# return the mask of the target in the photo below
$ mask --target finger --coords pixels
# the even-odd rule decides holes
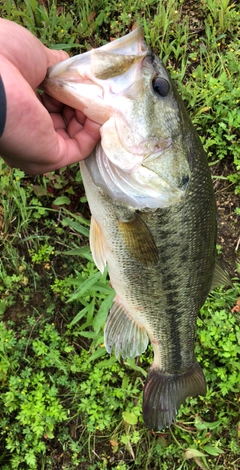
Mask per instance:
[[[69,125],[71,128],[72,124],[72,121],[76,121],[75,112],[72,108],[67,108],[69,107],[64,106],[63,111],[62,113],[50,113],[50,116],[53,122],[54,129],[56,130],[61,129],[65,129],[67,133],[68,131],[69,133]],[[71,135],[73,131],[75,133],[82,129],[83,126],[77,121],[77,128],[71,132]]]
[[[64,104],[52,97],[45,93],[39,95],[41,99],[42,103],[45,107],[50,113],[54,113],[61,112],[64,106]]]
[[[54,65],[69,58],[69,56],[67,52],[62,50],[58,50],[50,49],[45,46],[44,45],[46,55],[47,57],[47,67],[53,66]]]
[[[51,117],[54,129],[57,131],[61,129],[62,129],[66,132],[67,127],[68,127],[66,122],[63,117],[62,114],[58,113],[51,113],[50,116]]]
[[[80,124],[81,123],[83,126],[85,123],[86,119],[87,119],[85,114],[81,111],[80,110],[76,110],[76,118]]]
[[[100,125],[89,120],[91,122],[85,124],[84,128],[83,128],[72,138],[66,138],[66,133],[62,130],[58,131],[59,137],[59,143],[58,154],[56,159],[57,163],[57,167],[55,164],[55,168],[60,168],[80,161],[88,157],[93,150],[100,138]]]
[[[84,126],[84,124],[82,125],[77,119],[74,115],[70,122],[67,129],[68,135],[73,138],[75,138],[76,134],[77,136],[79,132],[81,132]]]
[[[68,106],[64,106],[62,112],[63,117],[68,126],[74,118],[75,120],[76,118],[76,113],[75,109],[72,108]],[[82,117],[81,123],[83,126],[86,118],[84,114]]]
[[[93,131],[93,137],[98,140],[100,137],[99,131],[100,125],[91,120],[85,116],[82,112],[73,110],[72,108],[65,106],[61,115],[57,114],[51,114],[55,130],[63,129],[66,130],[66,135],[73,138],[78,139],[80,133],[84,127],[85,132],[91,136]]]
[[[74,139],[70,138],[64,129],[59,129],[55,135],[56,138],[51,140],[52,144],[49,146],[48,150],[44,149],[40,150],[39,154],[33,164],[33,159],[28,161],[26,168],[21,167],[30,174],[40,174],[55,170],[78,162],[84,159],[90,155],[97,143],[100,137],[100,125],[91,121],[91,133],[87,132],[84,127],[77,134]],[[50,154],[52,158],[48,158]]]

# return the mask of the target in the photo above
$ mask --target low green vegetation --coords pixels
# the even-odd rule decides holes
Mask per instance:
[[[240,284],[235,276],[231,288],[218,288],[210,294],[200,313],[197,323],[196,356],[204,370],[208,386],[207,397],[188,398],[178,413],[177,422],[163,432],[153,434],[143,424],[141,406],[143,385],[152,357],[151,348],[137,360],[118,361],[106,353],[103,341],[103,327],[114,296],[106,272],[100,274],[93,263],[88,244],[89,212],[77,165],[32,179],[19,170],[12,170],[0,159],[0,254],[0,469],[5,470],[49,470],[100,469],[204,470],[237,469],[240,463],[239,366],[240,340],[239,306]],[[142,24],[148,44],[161,56],[175,81],[201,137],[216,178],[230,186],[232,195],[240,193],[239,112],[240,89],[239,84],[240,6],[227,0],[205,0],[194,2],[176,0],[164,1],[73,0],[60,2],[29,0],[9,0],[0,5],[1,16],[16,21],[29,29],[49,47],[62,48],[75,54],[100,45],[128,32],[137,23]],[[236,265],[232,275],[240,271],[240,266]]]

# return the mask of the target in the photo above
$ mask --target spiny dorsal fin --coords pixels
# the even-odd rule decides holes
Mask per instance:
[[[158,251],[155,242],[151,233],[147,226],[139,214],[135,213],[135,217],[129,221],[119,221],[118,223],[120,232],[127,249],[131,255],[138,261],[142,264],[146,266],[152,266],[158,263]]]
[[[116,296],[113,306],[110,311],[104,330],[104,342],[107,352],[110,354],[113,348],[116,357],[122,356],[124,358],[133,358],[142,354],[146,350],[148,343],[148,336],[145,329],[141,325],[134,321],[132,317],[128,313],[117,297]]]
[[[226,286],[233,285],[229,276],[222,268],[219,264],[220,263],[216,262],[215,265],[212,282],[210,290],[211,290],[222,285],[228,285]]]
[[[100,227],[92,215],[91,219],[90,234],[90,248],[92,253],[93,259],[99,271],[103,273],[107,260],[107,252],[106,245],[101,228]]]

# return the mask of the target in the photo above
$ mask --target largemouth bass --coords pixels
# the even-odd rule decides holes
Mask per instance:
[[[143,410],[144,421],[150,429],[160,430],[173,422],[180,404],[189,396],[206,393],[206,385],[203,373],[194,356],[194,340],[197,315],[207,296],[212,285],[225,280],[225,276],[216,265],[216,207],[211,178],[205,154],[199,138],[186,112],[182,101],[163,64],[145,44],[141,27],[131,33],[100,48],[69,59],[51,68],[43,84],[43,89],[62,102],[81,110],[90,118],[102,124],[100,142],[90,157],[80,164],[82,176],[92,215],[90,234],[90,245],[95,263],[101,271],[108,265],[110,279],[116,295],[105,326],[105,345],[108,352],[126,358],[139,356],[145,351],[150,339],[154,352],[154,360],[147,377],[144,389]]]

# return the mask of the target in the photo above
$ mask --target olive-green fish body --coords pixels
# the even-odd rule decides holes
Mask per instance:
[[[211,287],[216,281],[216,271],[220,280],[225,280],[215,263],[216,221],[216,208],[211,179],[206,157],[199,139],[187,115],[182,102],[161,61],[149,50],[144,42],[142,32],[140,28],[128,35],[96,50],[68,60],[52,68],[43,84],[43,88],[56,98],[83,111],[88,117],[102,123],[101,140],[90,157],[80,164],[82,176],[92,215],[90,234],[90,245],[95,263],[101,271],[108,265],[111,283],[116,292],[116,297],[105,326],[105,345],[108,352],[114,351],[117,356],[136,357],[145,351],[150,338],[154,352],[154,359],[144,387],[143,412],[146,425],[151,429],[160,430],[174,420],[180,404],[190,395],[205,394],[206,390],[204,375],[194,356],[194,340],[197,315]]]
[[[105,328],[105,343],[109,353],[114,349],[117,356],[135,357],[145,351],[150,337],[154,352],[154,360],[145,385],[143,410],[146,424],[156,430],[171,424],[181,403],[190,395],[205,394],[206,388],[203,374],[194,357],[194,343],[196,318],[211,287],[215,261],[216,211],[212,185],[208,167],[197,136],[193,135],[198,145],[192,148],[194,163],[190,181],[184,201],[165,209],[137,211],[120,202],[113,201],[101,188],[96,186],[91,177],[91,166],[95,164],[94,155],[80,165],[88,199],[93,216],[91,231],[91,245],[95,261],[101,270],[108,264],[111,283],[116,292],[116,297]]]

